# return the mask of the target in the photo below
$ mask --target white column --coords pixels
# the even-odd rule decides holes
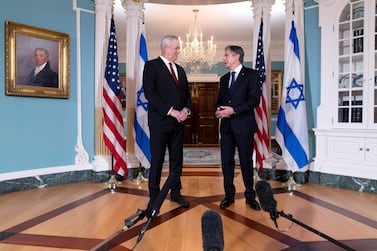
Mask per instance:
[[[252,57],[253,64],[253,68],[255,67],[258,43],[258,39],[261,20],[263,20],[263,47],[265,60],[266,76],[266,80],[267,94],[271,94],[271,59],[270,55],[271,33],[271,25],[270,21],[271,15],[271,10],[272,6],[275,2],[275,0],[252,0],[253,14],[254,19],[253,36],[253,59]],[[269,129],[271,132],[271,96],[267,95],[268,122]],[[264,168],[272,168],[272,160],[270,155],[264,162]],[[270,144],[271,146],[271,139]]]
[[[109,33],[112,11],[113,1],[105,0],[95,0],[95,10],[96,14],[95,27],[95,124],[95,154],[93,164],[94,171],[106,171],[111,170],[110,154],[105,146],[103,139],[103,129],[102,120],[103,116],[102,109],[102,91],[104,79],[104,71],[106,59],[107,47],[107,42],[109,37]]]
[[[253,63],[255,64],[256,55],[257,51],[257,44],[259,31],[261,20],[263,20],[263,40],[265,60],[266,68],[266,72],[267,76],[270,76],[271,66],[270,68],[271,62],[270,55],[271,33],[271,24],[270,20],[271,16],[271,10],[272,6],[275,2],[275,0],[252,0],[253,12],[254,21],[253,34]],[[270,79],[267,80],[268,86],[270,86]]]
[[[126,103],[126,135],[127,141],[126,145],[127,151],[127,157],[126,159],[128,168],[135,168],[139,167],[139,162],[135,155],[134,127],[133,129],[134,122],[134,118],[136,94],[136,66],[138,59],[140,26],[143,15],[143,10],[146,0],[122,0],[122,5],[126,12],[126,34],[127,38],[126,43],[126,80],[127,84],[126,95],[127,96]]]
[[[275,0],[252,0],[253,12],[254,19],[253,36],[253,59],[252,57],[253,65],[253,69],[255,66],[255,62],[257,51],[258,41],[258,37],[261,20],[263,20],[263,42],[265,61],[266,73],[267,93],[271,93],[271,78],[267,76],[271,76],[271,60],[270,55],[271,33],[271,25],[270,21],[271,15],[271,10],[272,6],[275,2]],[[271,103],[270,96],[268,96],[268,108],[270,111]]]
[[[94,13],[95,12],[82,9],[77,7],[77,0],[73,0],[73,9],[76,13],[76,34],[77,40],[76,38],[77,60],[77,141],[75,147],[76,154],[75,158],[75,162],[76,166],[80,166],[80,167],[84,166],[89,165],[89,156],[84,146],[82,138],[82,104],[81,85],[82,87],[81,80],[81,28],[80,30],[81,24],[81,17],[80,13],[82,11],[90,13]]]

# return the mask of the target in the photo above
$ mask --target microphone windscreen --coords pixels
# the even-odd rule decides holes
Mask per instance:
[[[273,193],[270,184],[264,180],[261,180],[256,183],[255,188],[259,201],[263,210],[268,212],[275,211],[276,209],[277,203],[273,196]]]
[[[212,210],[207,210],[202,216],[201,222],[202,226],[202,234],[203,250],[206,251],[223,251],[224,247],[224,242],[223,229],[221,217],[216,211]]]

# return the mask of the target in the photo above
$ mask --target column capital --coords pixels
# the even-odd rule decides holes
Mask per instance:
[[[304,3],[303,0],[285,0],[286,12],[287,13],[291,13],[294,9],[294,11],[298,11],[303,12]]]
[[[265,17],[269,17],[271,16],[271,12],[272,6],[275,2],[275,0],[250,0],[252,1],[253,13],[255,19],[259,19],[262,18],[262,10],[263,12],[263,16]]]
[[[94,0],[95,4],[95,8],[96,12],[102,11],[106,13],[111,13],[112,8],[114,3],[113,1],[105,0]]]
[[[126,16],[128,17],[131,16],[135,16],[142,17],[142,13],[145,7],[145,5],[147,2],[147,0],[121,0],[122,5],[126,12]]]
[[[275,0],[251,0],[253,8],[267,8],[265,7],[271,8],[274,3],[275,5]]]

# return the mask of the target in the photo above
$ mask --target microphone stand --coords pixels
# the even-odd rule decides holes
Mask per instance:
[[[174,179],[171,174],[170,174],[164,184],[155,201],[154,201],[152,209],[148,208],[147,208],[146,212],[148,219],[141,230],[135,244],[131,250],[135,250],[134,249],[139,242],[140,242],[148,228],[152,219],[156,218],[158,214],[164,200],[165,199]]]
[[[277,211],[276,209],[272,211],[270,211],[271,218],[274,222],[276,227],[278,228],[277,225],[276,219],[280,217],[278,216],[281,216],[287,219],[316,234],[324,238],[334,244],[346,250],[351,251],[356,251],[356,250],[342,243],[323,233],[299,221],[293,218],[294,217],[290,214],[287,214],[282,211]]]
[[[114,238],[127,230],[139,221],[145,217],[145,211],[140,209],[138,209],[135,213],[127,218],[126,218],[125,222],[125,226],[123,227],[119,230],[97,245],[91,249],[89,250],[92,251],[104,251],[109,250],[109,246],[105,246]]]
[[[174,179],[174,177],[170,174],[164,184],[162,188],[152,206],[152,208],[148,208],[145,210],[138,209],[134,214],[125,219],[125,226],[106,239],[90,250],[91,251],[102,251],[108,250],[105,245],[109,243],[113,238],[129,229],[132,226],[145,217],[149,218],[145,223],[140,232],[138,236],[137,240],[135,244],[131,250],[133,250],[143,237],[149,226],[152,220],[152,219],[156,218],[162,205],[162,204],[166,197],[168,192],[169,191]]]

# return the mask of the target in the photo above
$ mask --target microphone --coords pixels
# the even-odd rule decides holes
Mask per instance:
[[[203,250],[206,251],[223,251],[224,247],[224,242],[223,229],[221,217],[216,211],[212,210],[207,210],[202,216],[201,220],[202,230],[202,236]]]
[[[263,210],[270,213],[270,218],[274,221],[276,228],[278,228],[277,219],[279,216],[276,207],[277,207],[277,203],[273,196],[273,193],[270,185],[267,181],[263,180],[261,180],[256,183],[255,188],[259,201]]]
[[[256,183],[255,188],[260,203],[263,210],[269,212],[272,220],[273,220],[277,229],[279,229],[276,221],[279,215],[293,222],[291,224],[295,223],[320,236],[328,240],[334,244],[339,246],[346,250],[353,251],[356,250],[342,243],[323,233],[322,233],[315,229],[293,218],[293,216],[289,214],[286,214],[282,211],[277,211],[276,207],[277,203],[273,196],[273,192],[269,183],[263,180],[261,180]]]

